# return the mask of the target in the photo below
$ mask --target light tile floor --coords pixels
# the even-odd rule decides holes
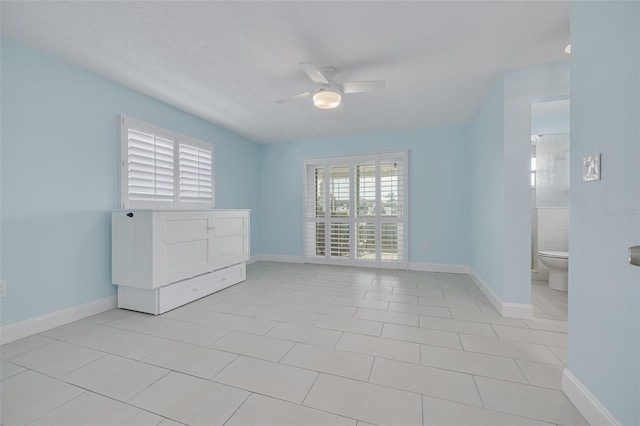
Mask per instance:
[[[123,310],[113,310],[1,346],[1,425],[181,425],[379,425],[586,425],[585,420],[560,390],[561,375],[566,357],[566,322],[554,318],[522,320],[501,317],[466,275],[261,262],[249,265],[247,281],[157,317]]]
[[[532,302],[534,310],[534,317],[537,318],[565,321],[567,321],[568,307],[568,292],[560,291],[552,289],[548,286],[548,281],[532,280]]]

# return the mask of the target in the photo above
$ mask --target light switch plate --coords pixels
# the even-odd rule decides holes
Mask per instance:
[[[601,154],[597,154],[583,157],[583,181],[595,181],[600,180],[600,160]]]

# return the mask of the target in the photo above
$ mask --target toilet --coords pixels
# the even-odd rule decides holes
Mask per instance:
[[[549,287],[556,290],[564,291],[568,291],[568,252],[556,251],[538,251],[539,260],[549,269]]]

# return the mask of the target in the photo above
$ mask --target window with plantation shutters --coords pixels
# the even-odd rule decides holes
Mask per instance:
[[[407,261],[407,179],[407,152],[392,152],[377,154],[309,159],[305,160],[304,233],[305,261],[311,263],[324,263],[395,268],[405,268]]]
[[[173,202],[174,198],[174,141],[133,129],[127,129],[127,158],[126,162],[127,174],[127,195],[130,200],[140,201]]]
[[[213,197],[213,154],[211,148],[207,149],[194,141],[188,143],[179,143],[178,155],[179,185],[179,199],[181,203],[204,203],[211,206]]]
[[[121,171],[121,208],[146,208],[169,209],[212,208],[214,203],[213,145],[184,136],[138,120],[122,116],[121,121]]]

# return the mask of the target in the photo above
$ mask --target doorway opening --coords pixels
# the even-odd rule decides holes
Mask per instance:
[[[531,109],[531,218],[531,295],[534,314],[534,318],[567,321],[568,291],[567,285],[569,246],[569,153],[570,145],[569,122],[569,98],[556,98],[544,100],[533,101]]]

